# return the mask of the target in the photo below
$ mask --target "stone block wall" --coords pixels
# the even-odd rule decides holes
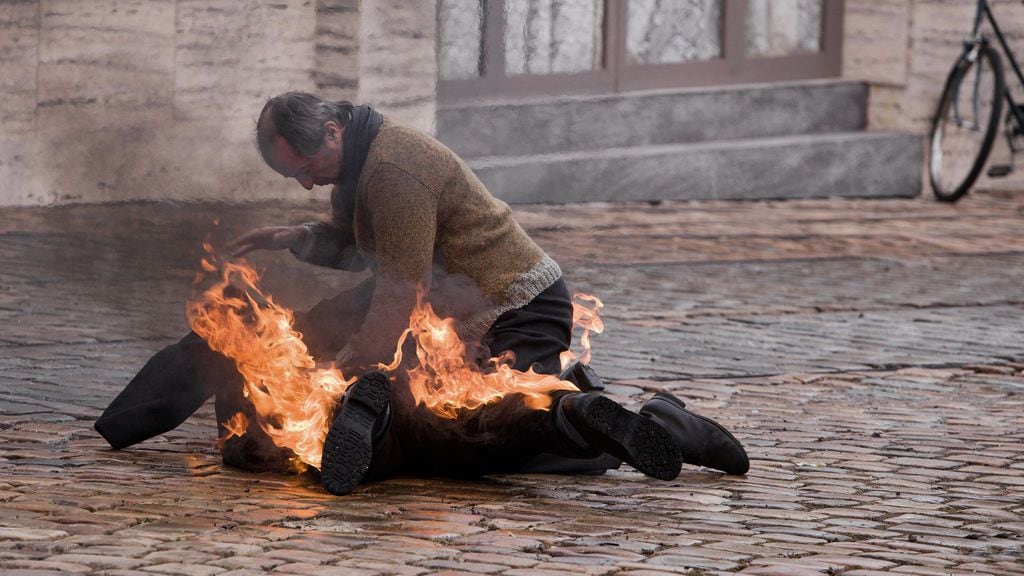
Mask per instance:
[[[418,25],[433,3],[405,0],[0,0],[0,206],[146,199],[247,201],[280,197],[325,197],[325,190],[306,191],[294,183],[287,183],[263,165],[252,141],[255,117],[267,97],[288,90],[316,91],[330,97],[373,102],[384,112],[421,128],[432,128],[434,113],[433,16]],[[409,51],[405,60],[388,50],[397,48]],[[391,17],[404,10],[405,18]]]
[[[0,36],[0,92],[4,95],[0,108],[0,134],[14,134],[28,132],[34,129],[36,101],[39,45],[39,14],[36,2],[0,2],[0,30],[4,31]]]
[[[433,133],[435,122],[437,94],[437,9],[435,0],[362,0],[362,24],[360,29],[359,90],[359,101],[371,103],[385,113],[393,114],[405,123]]]
[[[322,0],[317,2],[316,11],[315,62],[314,77],[318,95],[335,100],[354,100],[358,98],[360,14],[360,0]]]
[[[846,0],[846,9],[844,14],[843,71],[844,76],[869,82],[873,86],[904,86],[907,80],[907,72],[910,49],[911,0]]]

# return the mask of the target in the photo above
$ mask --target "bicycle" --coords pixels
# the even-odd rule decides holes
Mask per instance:
[[[987,0],[978,0],[972,33],[964,42],[964,49],[947,77],[938,109],[931,126],[929,170],[931,187],[937,200],[954,202],[967,193],[978,177],[990,154],[1000,122],[1003,100],[1008,104],[1004,127],[1010,153],[1009,164],[991,166],[987,172],[990,177],[1005,177],[1014,171],[1014,155],[1024,148],[1024,141],[1018,139],[1024,136],[1024,106],[1016,104],[1006,86],[1002,60],[982,30],[983,20],[987,19],[1020,84],[1024,88],[1024,76],[998,25]]]

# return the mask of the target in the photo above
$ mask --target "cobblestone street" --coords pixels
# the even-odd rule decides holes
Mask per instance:
[[[969,196],[956,206],[916,200],[818,200],[746,203],[720,202],[516,207],[518,220],[562,266],[572,287],[604,299],[607,332],[594,338],[594,366],[610,383],[609,392],[634,408],[658,390],[669,390],[734,430],[751,455],[751,473],[741,478],[689,467],[671,483],[647,478],[627,467],[598,477],[512,475],[465,481],[405,478],[363,486],[347,497],[332,497],[310,476],[255,475],[224,467],[218,458],[212,403],[175,431],[124,451],[112,451],[92,429],[94,419],[152,353],[186,333],[184,306],[206,234],[220,242],[254,226],[303,222],[317,217],[322,205],[266,203],[241,206],[143,203],[0,209],[0,574],[66,573],[227,575],[256,574],[499,574],[504,576],[706,574],[867,576],[882,573],[922,575],[1024,573],[1024,193]],[[360,279],[296,263],[287,252],[254,256],[276,301],[300,310]]]

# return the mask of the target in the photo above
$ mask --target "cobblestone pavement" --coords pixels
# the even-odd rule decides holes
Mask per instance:
[[[0,217],[0,568],[3,574],[87,573],[132,574],[502,574],[781,574],[1024,574],[1024,194],[971,197],[954,207],[921,200],[600,205],[518,208],[519,220],[562,264],[575,287],[604,297],[609,331],[595,340],[595,368],[613,382],[611,393],[634,407],[656,390],[669,389],[732,428],[748,447],[753,468],[742,478],[689,467],[672,483],[648,479],[627,468],[598,477],[508,475],[473,481],[399,479],[365,486],[346,498],[331,497],[308,476],[249,475],[220,465],[210,405],[177,430],[127,451],[111,451],[91,429],[92,420],[151,354],[186,331],[183,304],[198,262],[199,240],[210,232],[217,241],[252,226],[308,220],[320,206],[272,204],[245,206],[139,204],[3,210]],[[256,257],[277,299],[299,309],[355,281],[343,274],[297,265],[285,254]]]

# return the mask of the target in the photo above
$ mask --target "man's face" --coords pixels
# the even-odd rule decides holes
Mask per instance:
[[[299,154],[280,136],[275,136],[270,163],[270,167],[286,178],[293,178],[309,191],[315,185],[331,185],[337,183],[339,177],[341,160],[341,136],[344,130],[332,121],[325,125],[326,130],[323,145],[312,157],[306,157]]]

